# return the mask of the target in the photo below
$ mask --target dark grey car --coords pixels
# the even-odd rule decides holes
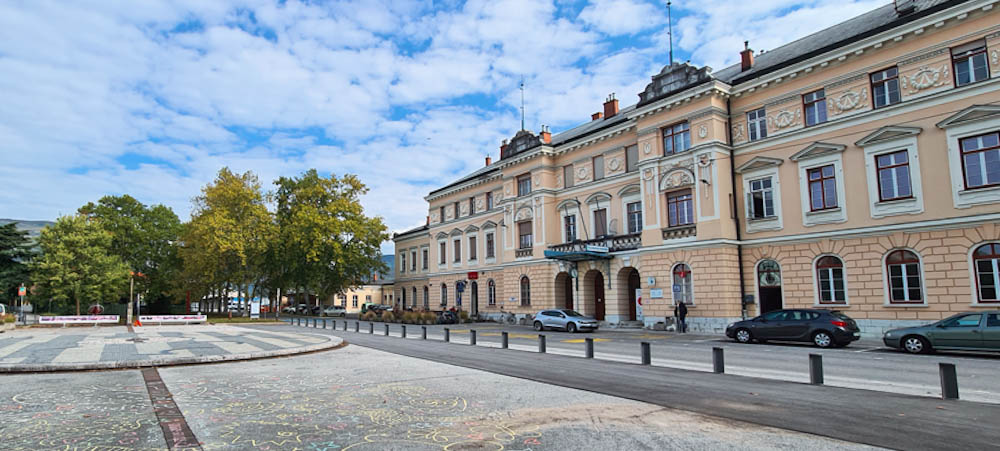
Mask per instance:
[[[822,309],[783,309],[769,312],[755,318],[730,324],[726,330],[726,336],[742,343],[748,343],[755,340],[762,343],[770,340],[779,341],[790,341],[811,342],[819,347],[844,346],[860,338],[860,330],[854,320],[839,311]]]
[[[935,350],[967,350],[1000,351],[1000,311],[983,311],[962,313],[927,325],[908,328],[894,329],[886,332],[882,338],[886,346],[916,354],[933,352]]]

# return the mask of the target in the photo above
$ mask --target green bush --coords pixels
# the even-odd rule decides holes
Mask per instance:
[[[414,312],[405,312],[402,316],[403,316],[403,318],[402,322],[406,324],[414,324],[416,323],[418,314]]]
[[[375,312],[371,311],[368,311],[362,315],[361,318],[363,321],[372,322],[376,320],[376,316]]]
[[[467,321],[469,318],[469,314],[467,311],[463,310],[459,311],[459,317],[463,322],[467,322]]]
[[[396,316],[393,312],[389,311],[386,311],[382,313],[381,321],[388,323],[392,323],[396,322]]]
[[[3,317],[3,323],[14,323],[16,319],[15,315],[11,314],[5,314]]]
[[[432,312],[425,312],[421,314],[421,316],[424,324],[431,325],[431,324],[435,324],[437,320],[437,316]]]

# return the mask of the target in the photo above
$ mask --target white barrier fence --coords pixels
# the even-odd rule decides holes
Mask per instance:
[[[119,321],[119,315],[74,315],[72,316],[40,316],[38,319],[40,325],[61,325],[65,327],[72,324],[93,324],[95,327],[99,324],[117,324]]]
[[[138,320],[142,323],[173,324],[203,323],[207,321],[207,315],[141,315]]]

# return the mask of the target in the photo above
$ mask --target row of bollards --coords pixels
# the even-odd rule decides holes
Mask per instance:
[[[957,370],[955,364],[941,362],[939,366],[940,386],[943,399],[959,399],[959,390],[957,376]],[[822,354],[809,353],[809,383],[813,385],[825,385]],[[725,374],[724,349],[720,347],[712,347],[713,374]],[[640,357],[642,365],[648,366],[652,365],[651,346],[649,342],[640,342]],[[594,338],[585,338],[585,358],[594,359]],[[537,338],[538,353],[546,353],[546,335],[538,333]],[[508,331],[501,331],[501,349],[509,349],[509,335]],[[477,333],[476,329],[470,329],[470,338],[469,345],[477,346]],[[444,342],[450,342],[450,328],[444,328]],[[421,339],[427,340],[427,326],[421,326]],[[407,338],[407,330],[406,325],[402,325],[401,338]],[[384,335],[389,336],[390,328],[389,324],[384,324]],[[360,332],[360,321],[355,321],[354,332]],[[369,323],[368,334],[374,334],[374,323]],[[348,331],[348,323],[345,319],[342,330]],[[295,319],[297,325],[302,326],[302,317]],[[312,327],[318,327],[318,320],[314,318]],[[323,319],[323,329],[327,329],[327,320]],[[336,321],[334,321],[331,329],[336,330]],[[304,326],[309,327],[308,317]]]

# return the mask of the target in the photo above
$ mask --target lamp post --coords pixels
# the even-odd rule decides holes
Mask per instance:
[[[126,325],[133,324],[133,304],[135,300],[134,295],[134,277],[145,277],[143,273],[139,272],[130,271],[130,293],[128,306],[127,311],[127,320]]]

